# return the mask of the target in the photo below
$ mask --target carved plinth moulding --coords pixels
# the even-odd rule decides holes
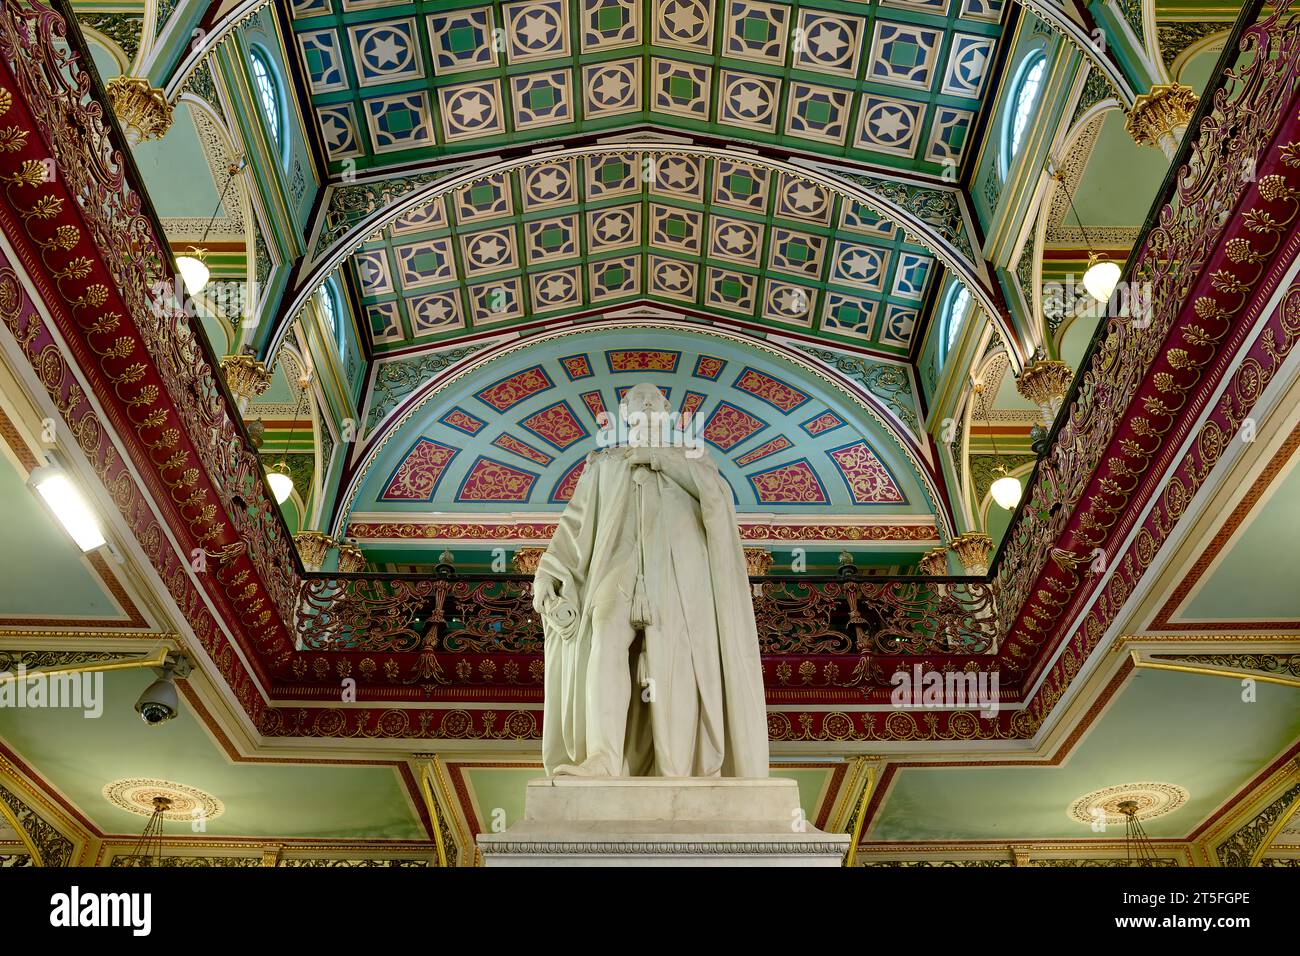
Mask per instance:
[[[762,547],[744,547],[744,552],[748,576],[765,576],[769,573],[773,563],[773,555],[769,549]]]
[[[341,543],[338,547],[338,570],[342,573],[357,573],[365,570],[367,562],[361,549],[353,543]]]
[[[154,87],[145,78],[119,76],[109,80],[106,86],[106,91],[124,133],[131,144],[162,138],[171,126],[173,115],[173,107],[167,100],[162,90]]]
[[[959,558],[967,574],[982,576],[987,574],[989,558],[993,544],[991,536],[978,532],[969,532],[954,538],[948,546]]]
[[[238,354],[223,357],[219,363],[229,388],[239,403],[241,412],[246,413],[249,405],[254,398],[264,393],[270,385],[271,376],[264,363],[250,355]]]
[[[513,557],[514,570],[518,573],[531,575],[536,573],[540,560],[546,549],[541,547],[521,547],[516,550]]]
[[[335,543],[329,535],[318,531],[303,531],[294,535],[294,539],[304,566],[308,571],[319,571],[328,551]]]
[[[1048,359],[1039,359],[1030,363],[1015,380],[1016,388],[1023,397],[1037,405],[1043,417],[1043,424],[1049,427],[1053,424],[1074,376],[1073,370],[1064,362]]]
[[[948,549],[942,546],[927,551],[918,562],[918,566],[922,574],[932,576],[942,576],[948,573],[947,555]]]
[[[1176,82],[1156,85],[1136,99],[1127,116],[1126,129],[1137,144],[1158,147],[1168,159],[1172,160],[1198,102],[1198,97],[1194,89]]]

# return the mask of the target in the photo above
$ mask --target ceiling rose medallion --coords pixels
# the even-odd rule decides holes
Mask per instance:
[[[1067,813],[1075,821],[1090,825],[1102,822],[1107,826],[1123,826],[1127,818],[1126,808],[1122,810],[1120,804],[1135,803],[1134,818],[1144,821],[1163,816],[1180,808],[1190,797],[1186,789],[1176,785],[1158,782],[1141,782],[1114,786],[1094,791],[1079,797],[1070,804]]]
[[[187,822],[199,817],[210,821],[224,812],[224,805],[218,798],[196,788],[166,780],[151,778],[125,778],[108,783],[102,790],[103,796],[116,807],[141,816],[152,816],[155,811],[155,797],[162,797],[170,800],[170,806],[162,814],[163,819]]]

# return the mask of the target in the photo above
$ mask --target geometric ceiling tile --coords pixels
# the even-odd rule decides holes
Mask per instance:
[[[533,486],[539,476],[535,473],[514,467],[481,455],[471,466],[455,496],[456,502],[522,502],[528,500]]]
[[[701,0],[655,0],[653,44],[705,52],[712,50],[713,11],[710,5]]]
[[[842,205],[840,225],[844,230],[882,238],[888,240],[893,240],[899,230],[894,223],[867,206],[855,201],[845,201]]]
[[[697,297],[698,267],[696,263],[651,255],[648,259],[650,294],[687,302],[695,302]]]
[[[428,18],[428,29],[433,55],[433,69],[436,74],[445,75],[493,66],[497,63],[493,10],[489,7],[431,14]]]
[[[576,213],[546,219],[534,220],[525,223],[525,243],[527,260],[530,265],[575,257],[579,252],[579,225]]]
[[[588,246],[592,252],[601,252],[641,245],[640,223],[641,203],[614,207],[609,207],[588,211],[587,216],[587,226]]]
[[[826,241],[825,237],[796,232],[782,227],[773,227],[770,240],[769,267],[777,271],[813,278],[820,277],[824,257]]]
[[[588,432],[577,417],[571,405],[565,399],[542,409],[519,422],[519,425],[558,450],[563,451],[584,438],[588,437]]]
[[[583,67],[584,112],[587,118],[594,119],[642,110],[641,93],[641,57],[627,60],[587,65]]]
[[[752,487],[757,501],[762,504],[807,505],[825,505],[829,500],[826,491],[807,458],[748,475],[747,478]]]
[[[423,78],[424,72],[419,50],[419,37],[413,17],[360,26],[349,27],[349,35],[358,82],[362,87]]]
[[[895,7],[908,8],[938,14],[946,13],[950,0],[880,0],[881,5],[888,7]],[[1000,4],[1001,0],[997,0]]]
[[[570,381],[590,377],[594,374],[592,370],[590,361],[586,353],[563,357],[559,360],[562,367]]]
[[[776,215],[804,220],[822,225],[829,225],[833,207],[833,197],[828,191],[819,186],[783,173],[779,178],[778,183]]]
[[[390,477],[380,497],[384,501],[431,501],[439,483],[453,459],[460,453],[458,449],[421,437],[408,450]]]
[[[752,315],[755,307],[757,284],[757,277],[709,266],[706,275],[705,298],[706,304],[730,311]]]
[[[452,280],[456,277],[451,238],[443,237],[395,247],[399,269],[399,278],[404,289],[412,289]]]
[[[585,164],[587,169],[586,184],[587,199],[600,199],[641,191],[640,166],[635,153],[622,153],[608,155],[588,157]]]
[[[448,331],[464,327],[459,293],[453,289],[410,298],[407,306],[414,336]]]
[[[369,251],[355,253],[353,260],[361,283],[363,297],[389,293],[393,291],[387,256],[383,249]]]
[[[307,18],[330,13],[332,9],[330,0],[291,0],[292,17],[297,18]]]
[[[396,219],[389,230],[395,235],[400,235],[416,232],[422,232],[445,226],[446,222],[445,212],[442,198],[438,198],[403,214]]]
[[[992,23],[998,23],[1001,17],[1005,0],[962,0],[961,17]]]
[[[405,333],[402,326],[398,302],[388,302],[371,304],[366,307],[368,321],[370,326],[372,339],[376,342],[382,342],[398,340],[405,338]]]
[[[862,18],[848,15],[834,15],[820,11],[801,10],[793,65],[797,68],[818,72],[852,77],[856,75],[863,23]]]
[[[957,162],[961,159],[974,118],[973,112],[940,105],[936,109],[925,158],[938,163],[948,161]]]
[[[904,502],[904,498],[892,477],[866,442],[860,440],[826,452],[835,463],[838,471],[844,480],[854,504],[895,504]]]
[[[766,209],[770,174],[768,170],[726,160],[717,160],[714,181],[714,202],[741,209],[761,212]]]
[[[851,94],[847,91],[795,81],[791,82],[785,129],[788,134],[842,145],[847,132]]]
[[[761,256],[763,227],[761,223],[715,215],[710,218],[710,234],[709,257],[722,260],[746,265],[757,266]]]
[[[811,326],[816,298],[816,289],[801,286],[769,277],[766,281],[764,300],[763,317],[773,321],[793,324],[804,327]]]
[[[653,165],[653,176],[651,180],[651,192],[670,195],[698,202],[704,202],[704,160],[697,156],[663,156],[656,159]]]
[[[875,315],[878,305],[876,300],[847,295],[828,290],[822,316],[822,329],[867,340],[872,338]]]
[[[844,421],[833,412],[827,411],[799,424],[801,428],[809,435],[815,437],[845,425]]]
[[[508,226],[484,230],[461,236],[464,273],[470,277],[504,270],[517,268],[517,260],[515,247],[515,231],[513,227]]]
[[[721,74],[721,91],[718,107],[718,122],[769,132],[775,131],[781,83],[780,79],[724,70]]]
[[[788,7],[756,0],[730,0],[723,17],[724,25],[723,55],[753,61],[763,61],[780,66],[784,63],[789,11]]]
[[[316,108],[316,116],[329,159],[333,161],[364,155],[365,149],[358,137],[355,112],[352,103],[346,103],[333,106],[320,107]]]
[[[703,438],[723,452],[727,452],[754,434],[767,428],[767,423],[732,404],[724,401],[719,403],[709,417],[701,433]]]
[[[640,261],[638,256],[630,256],[591,263],[589,267],[589,294],[593,301],[636,295],[640,290]]]
[[[992,38],[954,33],[949,51],[941,92],[973,99],[980,97],[992,58],[996,41]]]
[[[580,266],[571,266],[559,269],[529,274],[529,280],[533,311],[540,313],[560,308],[569,308],[581,305],[582,301]]]
[[[525,170],[522,177],[521,192],[524,207],[527,211],[572,203],[577,200],[577,190],[573,158],[549,163]]]
[[[710,355],[699,355],[691,374],[696,377],[716,382],[728,363],[724,360]]]
[[[926,90],[931,86],[934,67],[941,43],[945,35],[944,30],[877,20],[867,74],[867,78],[874,81]]]
[[[509,62],[514,63],[569,56],[568,3],[563,0],[541,0],[541,2],[523,2],[507,4],[502,8],[506,31],[506,51]]]
[[[498,173],[456,190],[453,197],[453,205],[458,223],[462,224],[479,220],[496,218],[511,215],[513,203],[510,177],[504,173]]]
[[[476,326],[483,326],[513,319],[520,319],[523,315],[521,284],[518,276],[492,280],[478,285],[465,287],[470,299],[472,317]]]
[[[490,384],[475,393],[475,397],[499,412],[504,412],[533,395],[553,388],[554,384],[542,366],[538,365],[521,371]]]
[[[553,504],[558,503],[566,503],[571,500],[578,481],[584,469],[586,458],[579,458],[556,483],[549,496],[549,502]]]
[[[635,349],[633,350],[613,350],[605,352],[606,362],[610,372],[618,373],[627,372],[675,372],[680,361],[681,353],[676,351]]]
[[[544,467],[549,465],[554,460],[552,456],[507,433],[501,433],[492,442],[493,446],[505,450]]]
[[[785,414],[789,414],[809,400],[809,396],[800,390],[767,374],[746,366],[737,377],[732,387],[749,394],[768,404]]]
[[[434,141],[427,94],[422,91],[372,98],[363,101],[371,139],[376,153],[417,148],[432,145]]]
[[[313,93],[324,93],[347,88],[349,83],[338,46],[338,35],[332,30],[317,30],[298,34],[298,40],[307,74],[308,83]]]
[[[703,230],[703,212],[653,203],[650,207],[651,218],[650,233],[650,244],[657,248],[665,248],[692,255],[698,255],[701,247],[701,234]]]
[[[918,315],[917,309],[891,302],[886,307],[878,338],[882,344],[899,346],[905,348],[910,347],[912,335]]]
[[[788,449],[794,446],[786,436],[777,436],[756,448],[733,459],[738,466],[744,467],[771,455]]]
[[[928,256],[909,252],[900,252],[892,290],[892,294],[914,299],[923,298],[934,261]]]
[[[830,277],[831,282],[852,285],[856,290],[882,292],[885,275],[891,251],[864,244],[841,240],[835,246]]]
[[[456,406],[438,420],[442,423],[470,435],[475,435],[486,426],[487,422],[473,415],[464,409]]]
[[[497,80],[474,82],[438,89],[444,137],[450,141],[505,131],[499,84]]]
[[[525,129],[568,122],[573,119],[571,104],[570,71],[566,69],[552,71],[511,78],[512,101],[515,129]]]
[[[709,105],[712,86],[712,72],[710,67],[654,58],[652,62],[653,80],[653,110],[671,115],[706,121],[709,117]],[[685,2],[685,0],[670,0],[670,2]]]
[[[606,50],[639,45],[641,41],[641,13],[642,3],[638,0],[582,0],[581,43],[583,52],[594,50]]]
[[[864,148],[910,157],[914,156],[921,133],[925,104],[871,95],[863,95],[861,109],[861,121],[858,125],[857,144]]]

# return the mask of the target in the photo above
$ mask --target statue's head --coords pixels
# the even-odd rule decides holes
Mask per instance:
[[[620,412],[624,420],[629,420],[629,415],[636,413],[651,414],[656,412],[663,413],[669,412],[670,408],[668,401],[660,389],[650,383],[641,383],[634,386],[626,392],[620,404]]]

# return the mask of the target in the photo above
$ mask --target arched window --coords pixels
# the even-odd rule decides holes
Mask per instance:
[[[281,88],[275,73],[267,58],[261,51],[254,49],[251,54],[251,69],[255,87],[260,100],[268,129],[277,147],[283,150],[283,145],[281,137],[283,107],[282,103]]]
[[[329,282],[319,288],[317,294],[318,307],[324,320],[324,324],[329,337],[337,346],[339,342],[339,331],[337,293]]]
[[[962,324],[966,318],[971,306],[971,294],[964,284],[956,283],[950,291],[947,298],[947,306],[944,313],[944,333],[945,357],[952,351]]]
[[[1021,67],[1015,86],[1010,109],[1006,117],[1003,148],[1001,154],[1002,173],[1004,177],[1021,146],[1040,93],[1047,66],[1047,57],[1041,53],[1035,53],[1028,57]]]

